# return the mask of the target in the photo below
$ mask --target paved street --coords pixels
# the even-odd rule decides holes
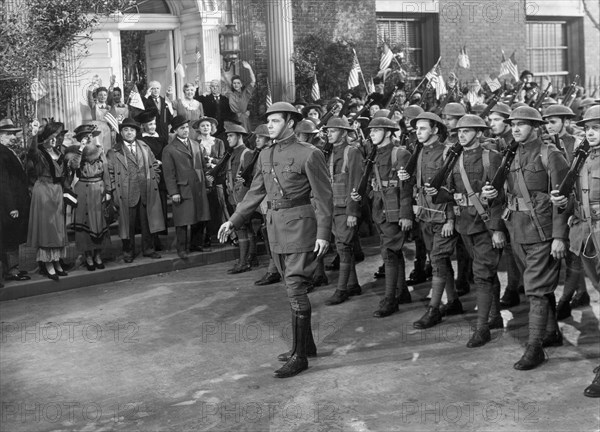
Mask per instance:
[[[309,369],[293,379],[274,379],[271,372],[280,366],[275,356],[289,348],[289,309],[282,284],[258,288],[251,283],[265,272],[265,256],[260,269],[239,275],[225,275],[229,262],[1,303],[1,431],[360,431],[591,431],[600,428],[600,400],[585,398],[581,392],[591,381],[600,356],[599,294],[591,289],[592,306],[574,310],[572,318],[560,324],[565,336],[565,347],[547,349],[549,361],[532,372],[517,372],[511,366],[520,358],[526,338],[526,303],[503,313],[507,330],[493,330],[493,342],[477,350],[464,347],[476,318],[473,292],[462,298],[468,313],[444,319],[444,323],[426,331],[413,330],[412,323],[424,313],[424,303],[418,300],[427,294],[430,284],[422,284],[412,292],[414,303],[401,307],[401,312],[384,319],[371,318],[383,291],[383,280],[375,281],[371,276],[381,262],[374,246],[364,248],[368,258],[359,265],[359,278],[365,294],[336,307],[322,305],[335,286],[320,287],[310,295],[319,357],[310,361]],[[329,272],[330,282],[336,282],[336,272]],[[413,256],[408,254],[409,272]]]

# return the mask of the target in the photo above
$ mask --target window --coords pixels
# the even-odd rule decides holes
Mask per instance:
[[[377,33],[379,42],[386,41],[393,50],[395,46],[400,46],[404,47],[406,56],[405,61],[409,62],[416,66],[419,72],[423,70],[423,52],[421,34],[421,22],[417,19],[390,19],[378,18],[377,23]]]
[[[531,21],[527,23],[527,48],[528,66],[536,76],[549,76],[552,81],[555,88],[562,88],[567,82],[569,73],[568,60],[569,56],[567,38],[567,21]]]

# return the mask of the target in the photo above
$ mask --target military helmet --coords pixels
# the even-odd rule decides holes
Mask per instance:
[[[475,103],[471,108],[471,113],[479,115],[484,112],[487,107],[487,105],[485,104]]]
[[[246,129],[241,125],[229,122],[225,122],[225,133],[227,134],[231,133],[235,133],[243,135],[246,135],[247,133]]]
[[[334,117],[330,119],[329,120],[324,128],[325,129],[332,128],[336,128],[351,131],[355,130],[349,125],[348,119],[344,116],[342,117]]]
[[[529,121],[540,124],[546,124],[547,122],[542,117],[538,110],[526,105],[517,108],[513,110],[509,118],[504,120],[504,123],[510,124],[514,120],[520,120]]]
[[[295,128],[295,133],[301,133],[314,134],[318,133],[318,130],[317,130],[314,122],[308,119],[304,119],[298,123]]]
[[[428,120],[437,123],[437,126],[440,131],[446,131],[446,127],[441,118],[437,115],[431,112],[424,112],[420,114],[415,118],[413,118],[410,122],[411,127],[414,129],[416,128],[416,125],[419,120]]]
[[[399,126],[398,126],[397,122],[394,121],[385,117],[378,117],[371,120],[371,121],[367,127],[368,129],[375,128],[381,128],[395,130],[399,130]]]
[[[466,114],[458,120],[457,124],[451,131],[457,131],[462,128],[485,129],[489,129],[489,127],[483,119],[477,115],[471,114]]]
[[[409,118],[411,119],[416,117],[425,111],[418,105],[410,105],[404,109],[404,116]]]
[[[501,102],[499,102],[490,110],[490,114],[493,113],[497,113],[501,115],[506,117],[510,116],[510,115],[512,111],[510,107],[506,104]]]
[[[261,124],[254,130],[254,134],[257,136],[269,137],[269,135],[268,128],[266,124]]]
[[[287,102],[276,102],[271,105],[267,110],[264,117],[268,117],[270,114],[277,113],[288,114],[292,115],[294,120],[298,121],[302,118],[302,114],[298,112],[294,106]]]
[[[388,117],[390,110],[388,109],[380,109],[374,113],[373,118],[384,117]]]
[[[512,109],[510,110],[514,110],[520,107],[522,107],[529,106],[526,103],[522,102],[515,102],[517,103],[513,103],[510,108]]]
[[[465,115],[466,113],[465,107],[462,104],[454,102],[453,102],[446,104],[442,112],[443,115],[445,115],[457,117],[461,117]]]
[[[596,120],[600,120],[600,105],[593,105],[586,111],[582,119],[576,123],[578,127],[579,126],[584,126],[586,122]]]
[[[570,118],[575,116],[574,112],[568,106],[561,105],[555,104],[557,105],[552,105],[547,107],[543,112],[542,119],[546,119],[550,117],[561,117]]]

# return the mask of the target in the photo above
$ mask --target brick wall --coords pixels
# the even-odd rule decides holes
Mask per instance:
[[[504,3],[500,2],[458,2],[451,0],[439,0],[439,16],[440,54],[442,58],[442,69],[445,76],[454,69],[460,48],[466,44],[472,68],[468,70],[457,68],[457,74],[462,81],[470,79],[474,76],[481,78],[484,74],[498,73],[501,59],[501,48],[505,51],[507,58],[515,50],[519,72],[526,68],[525,0],[512,0]]]

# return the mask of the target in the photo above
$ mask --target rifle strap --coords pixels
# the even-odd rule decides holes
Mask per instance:
[[[282,186],[275,170],[273,160],[275,147],[278,143],[274,143],[274,144],[270,146],[271,151],[270,152],[270,171],[273,176],[273,180],[278,186],[280,190],[282,197],[282,198],[286,198],[286,194]]]
[[[459,157],[459,169],[462,181],[464,186],[467,191],[468,197],[470,201],[483,221],[486,222],[490,219],[489,214],[484,208],[479,199],[479,198],[473,190],[466,172],[464,165],[463,156],[462,152]],[[489,153],[488,156],[489,159]]]
[[[377,186],[379,191],[381,191],[383,190],[381,178],[376,161],[373,165],[373,170],[375,175],[376,181]]]
[[[397,156],[399,147],[394,146],[392,149],[391,155],[392,167],[395,167],[397,163]]]
[[[420,193],[422,186],[422,157],[423,151],[420,151],[417,160],[417,185],[419,193]]]
[[[516,167],[517,187],[521,193],[525,202],[527,208],[530,213],[535,226],[542,241],[546,241],[547,239],[545,235],[533,206],[530,195],[525,182],[520,163],[520,154],[517,149],[514,162]]]
[[[348,154],[350,149],[350,145],[347,145],[344,149],[342,167],[340,173],[347,173],[348,168]],[[330,157],[329,164],[330,179],[333,183],[334,175],[334,166],[333,147],[332,150]]]

